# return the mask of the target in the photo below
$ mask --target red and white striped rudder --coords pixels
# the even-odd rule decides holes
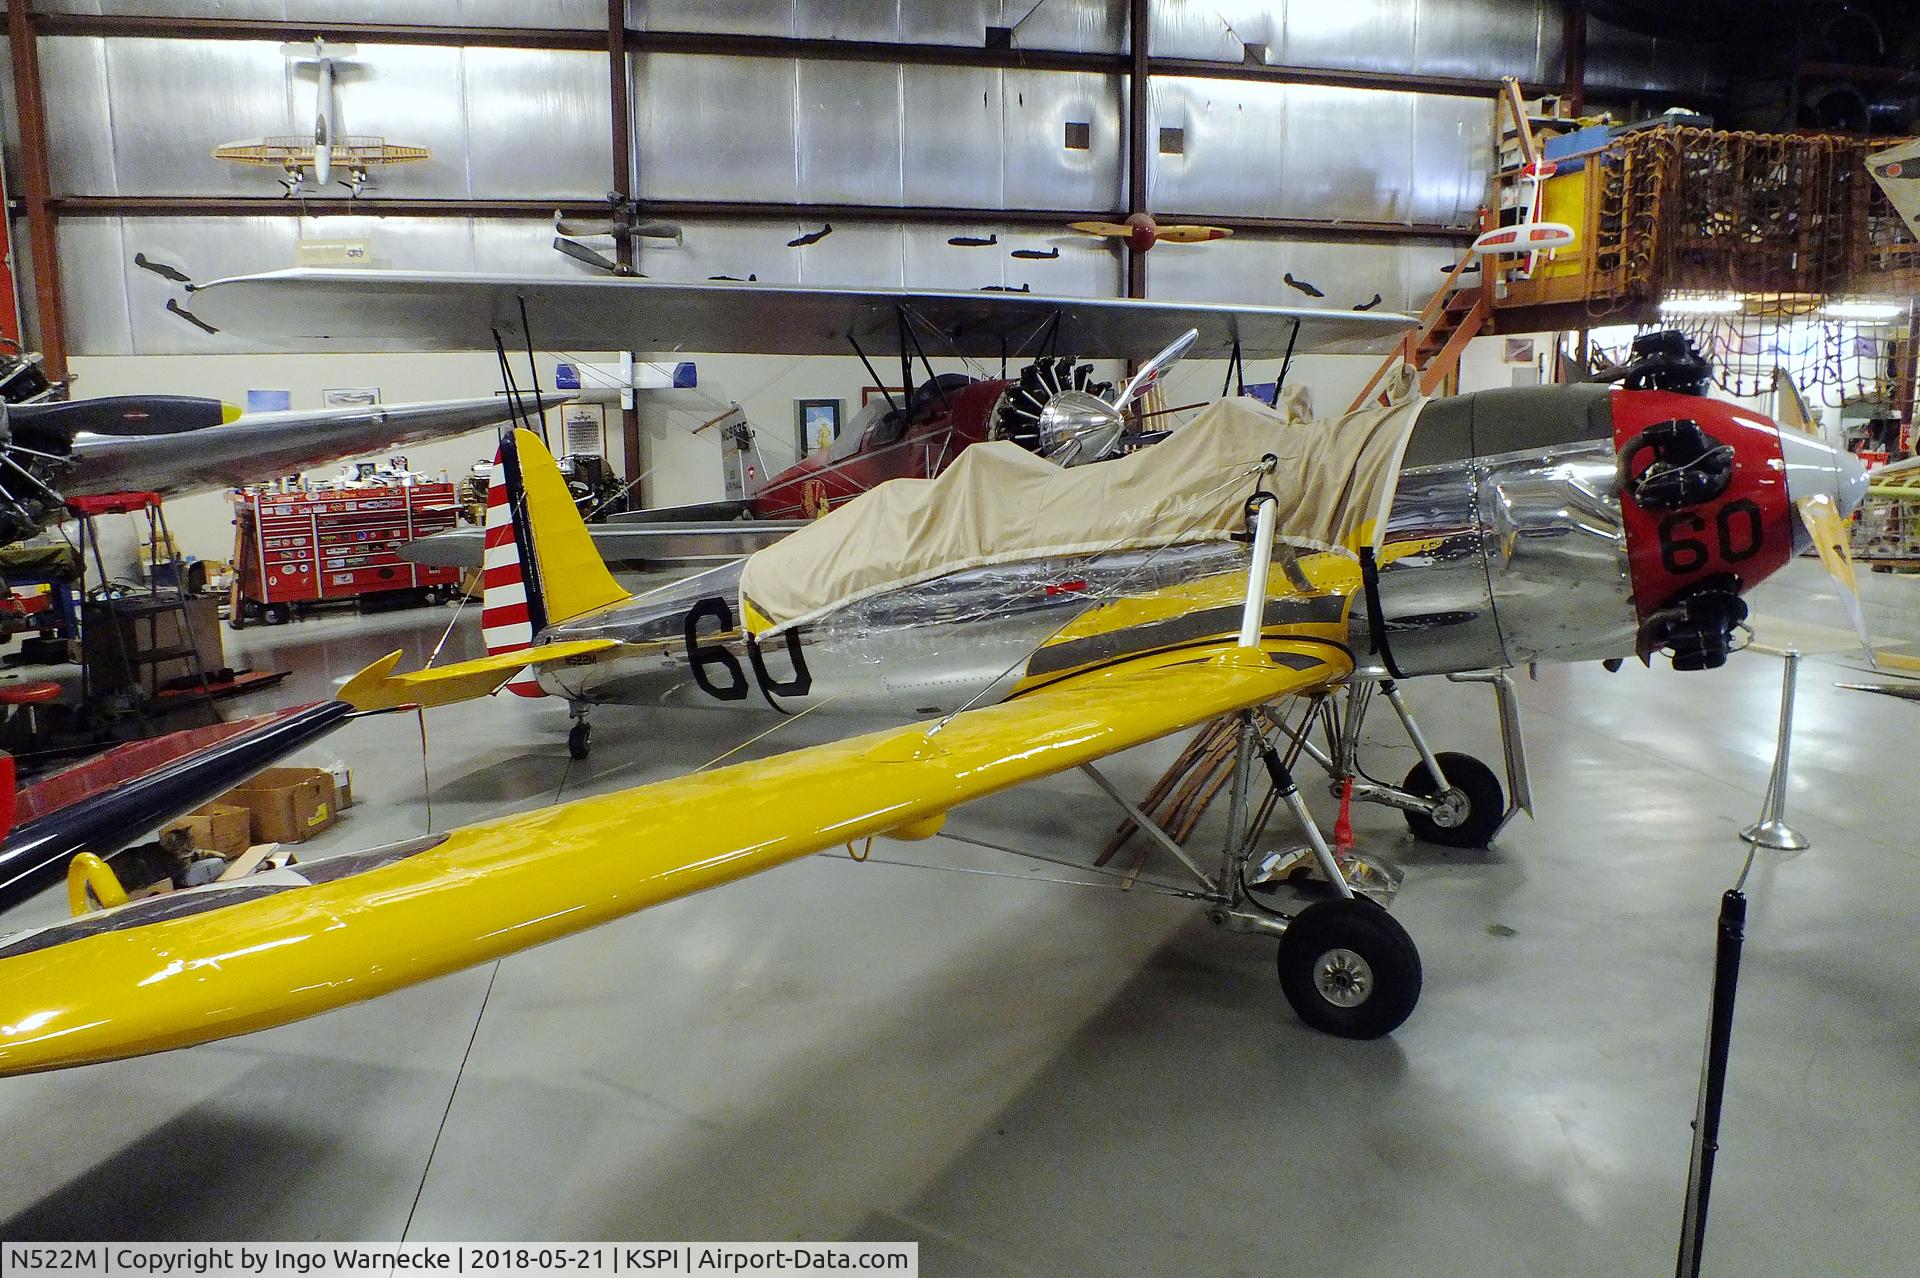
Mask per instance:
[[[488,491],[484,537],[481,626],[488,655],[528,650],[532,647],[534,632],[522,548],[517,535],[507,480],[508,467],[502,452],[497,452]],[[505,686],[518,695],[533,697],[543,696],[534,669],[530,667],[515,675]]]

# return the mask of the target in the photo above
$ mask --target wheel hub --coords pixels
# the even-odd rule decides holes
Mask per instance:
[[[1471,805],[1466,795],[1458,789],[1450,788],[1433,799],[1434,807],[1429,815],[1434,824],[1442,828],[1453,829],[1463,825],[1470,814]]]
[[[1314,964],[1313,977],[1316,988],[1326,1001],[1341,1008],[1353,1008],[1366,1001],[1373,989],[1373,973],[1370,965],[1361,955],[1347,948],[1332,948],[1321,954]]]

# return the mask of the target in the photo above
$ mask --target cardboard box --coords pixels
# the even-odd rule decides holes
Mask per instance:
[[[162,833],[176,829],[185,829],[194,848],[216,853],[230,860],[245,852],[251,843],[251,815],[247,807],[216,801],[193,811],[163,828]]]
[[[324,769],[303,767],[267,768],[223,797],[223,802],[246,807],[251,814],[250,835],[253,843],[301,843],[331,826],[337,818],[338,802],[331,775]]]

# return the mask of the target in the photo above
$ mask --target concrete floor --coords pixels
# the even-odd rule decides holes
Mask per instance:
[[[1781,661],[1755,650],[1710,674],[1553,667],[1523,685],[1537,805],[1483,854],[1414,843],[1397,814],[1369,807],[1355,814],[1360,842],[1408,868],[1396,912],[1423,950],[1426,994],[1407,1026],[1379,1043],[1335,1041],[1301,1027],[1278,994],[1271,942],[1217,934],[1184,902],[1041,882],[1060,873],[944,839],[874,853],[995,876],[818,857],[507,960],[303,1024],[185,1052],[0,1084],[0,1237],[15,1238],[917,1238],[926,1274],[1618,1274],[1667,1272],[1677,1239],[1719,897],[1737,873],[1768,772]],[[1920,953],[1914,925],[1920,866],[1910,793],[1920,706],[1833,688],[1858,659],[1844,650],[1810,657],[1802,681],[1791,815],[1814,849],[1759,857],[1707,1261],[1708,1273],[1912,1274],[1920,1243]],[[501,698],[429,717],[436,827],[676,773],[716,756],[766,724],[717,714],[601,711],[592,761],[569,765],[563,707]],[[341,615],[229,637],[251,663],[295,670],[271,703],[315,698],[383,650],[430,651],[449,613],[427,609],[364,619]],[[348,760],[359,804],[309,855],[356,849],[425,829],[416,721],[396,717],[351,724],[304,761]],[[1086,780],[1071,776],[963,810],[956,831],[1089,857],[1115,816]],[[1759,594],[1762,632],[1832,647],[1843,620],[1817,567],[1802,561]],[[1497,757],[1486,691],[1420,680],[1409,693],[1437,744]],[[1920,582],[1870,578],[1874,632],[1907,641],[1920,632]],[[1397,778],[1413,758],[1385,713],[1371,723],[1370,770]],[[1175,751],[1168,742],[1115,760],[1110,774],[1140,792]],[[852,727],[813,715],[755,747],[781,750]],[[46,897],[0,922],[19,926],[59,911]],[[469,613],[443,660],[475,641]]]

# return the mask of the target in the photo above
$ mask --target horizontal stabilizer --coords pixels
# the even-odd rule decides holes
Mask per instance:
[[[392,673],[403,655],[399,649],[379,659],[348,680],[338,697],[360,711],[388,710],[404,706],[435,707],[489,696],[526,667],[562,662],[616,646],[615,639],[590,639],[550,644],[397,675]]]

